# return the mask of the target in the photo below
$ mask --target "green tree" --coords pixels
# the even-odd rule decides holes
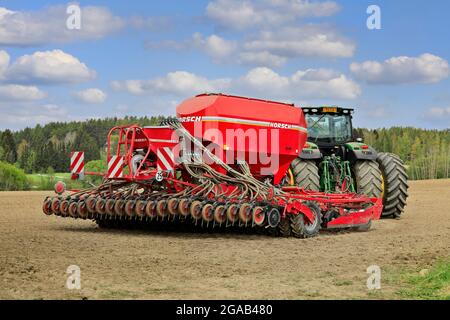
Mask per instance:
[[[29,159],[31,155],[31,150],[28,142],[24,139],[18,144],[17,149],[17,161],[20,168],[24,169],[26,173],[31,173],[32,169],[28,165],[30,161]]]
[[[0,141],[0,146],[2,147],[3,151],[3,157],[1,160],[5,161],[12,164],[16,162],[17,160],[17,156],[16,145],[13,134],[10,130],[6,130],[1,134]]]
[[[94,138],[89,135],[85,132],[81,130],[77,132],[77,136],[74,142],[73,147],[73,151],[84,151],[85,155],[85,161],[87,162],[91,160],[95,160],[100,158],[100,149],[97,143]]]

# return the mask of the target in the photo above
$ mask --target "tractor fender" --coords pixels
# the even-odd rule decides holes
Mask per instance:
[[[377,151],[364,143],[356,142],[350,142],[344,144],[344,149],[345,147],[347,157],[345,158],[351,162],[353,162],[357,160],[376,160],[377,158]]]
[[[320,150],[317,145],[311,142],[306,142],[306,143],[299,156],[300,159],[307,160],[313,160],[320,159],[322,158],[322,154]]]

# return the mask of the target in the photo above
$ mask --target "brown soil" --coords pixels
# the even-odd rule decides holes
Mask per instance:
[[[154,299],[224,299],[241,298],[245,299],[360,298],[396,298],[397,286],[383,277],[392,271],[427,265],[439,257],[450,256],[450,180],[411,182],[410,195],[406,212],[400,220],[385,219],[374,223],[371,231],[362,233],[325,233],[315,238],[304,240],[253,235],[225,234],[203,234],[124,230],[100,230],[94,222],[43,215],[41,205],[45,192],[0,192],[0,299],[81,299],[145,298]],[[366,267],[377,264],[382,270],[382,288],[374,294],[366,288]],[[66,290],[66,267],[77,264],[81,269],[81,290]]]

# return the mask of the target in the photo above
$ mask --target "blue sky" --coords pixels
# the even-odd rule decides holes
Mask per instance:
[[[54,121],[67,121],[109,116],[174,114],[177,103],[200,92],[213,91],[293,102],[300,106],[335,104],[356,109],[355,124],[360,127],[412,126],[441,129],[450,127],[450,71],[448,63],[450,56],[450,22],[447,17],[450,10],[450,2],[444,0],[424,1],[265,0],[257,1],[214,0],[210,1],[77,1],[81,9],[81,30],[68,30],[66,26],[68,1],[0,1],[0,128],[18,129]],[[377,4],[381,11],[381,30],[369,30],[366,25],[368,5]]]

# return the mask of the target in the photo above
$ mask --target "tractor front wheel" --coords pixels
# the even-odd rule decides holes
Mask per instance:
[[[402,161],[397,155],[390,153],[379,153],[377,159],[383,178],[383,208],[382,217],[391,217],[398,218],[402,213],[406,204],[406,200],[408,196],[407,189],[408,191],[408,177]]]

